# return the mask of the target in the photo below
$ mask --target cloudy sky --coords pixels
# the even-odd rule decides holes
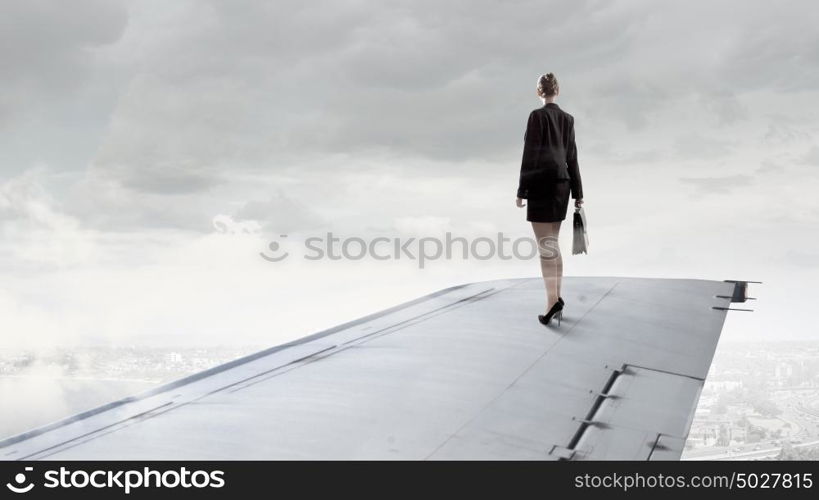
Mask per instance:
[[[266,261],[259,256],[273,239],[292,252],[310,235],[414,237],[452,234],[475,238],[503,232],[515,238],[531,230],[513,202],[528,111],[540,105],[533,88],[540,73],[555,72],[562,86],[558,104],[574,116],[590,226],[591,255],[566,258],[566,274],[760,280],[755,314],[731,313],[725,334],[729,340],[819,338],[812,315],[819,278],[819,140],[819,12],[809,1],[756,2],[558,1],[159,1],[75,0],[69,8],[57,0],[3,0],[0,35],[0,347],[110,342],[142,344],[277,343],[456,283],[538,274],[537,261],[436,261],[422,270],[409,261]]]

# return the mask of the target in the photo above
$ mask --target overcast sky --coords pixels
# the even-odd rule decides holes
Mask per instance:
[[[813,315],[819,271],[819,111],[819,10],[810,2],[506,1],[157,1],[75,0],[70,7],[56,0],[2,0],[0,59],[0,344],[6,346],[109,341],[143,343],[277,343],[456,283],[539,274],[536,261],[436,262],[421,271],[411,262],[267,262],[259,256],[273,237],[292,250],[305,237],[332,231],[343,236],[439,236],[448,230],[462,236],[529,235],[530,228],[514,202],[526,118],[540,103],[533,91],[540,73],[555,72],[561,86],[559,105],[574,116],[591,239],[590,255],[566,258],[566,274],[761,280],[755,314],[731,313],[725,335],[729,339],[819,338]]]

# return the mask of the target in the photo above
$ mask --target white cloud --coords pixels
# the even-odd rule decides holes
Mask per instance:
[[[61,2],[11,2],[0,20],[0,54],[7,63],[0,71],[0,213],[3,322],[35,340],[99,338],[180,339],[197,342],[229,335],[268,342],[330,324],[454,282],[537,274],[537,266],[434,266],[435,273],[399,266],[271,266],[258,256],[272,234],[331,230],[349,235],[450,231],[474,236],[495,231],[529,235],[523,212],[513,206],[526,114],[539,104],[533,94],[537,75],[553,70],[561,81],[560,105],[575,116],[593,245],[589,258],[567,260],[568,274],[628,274],[771,279],[774,287],[804,291],[804,281],[789,262],[812,256],[819,210],[809,194],[819,186],[814,169],[819,48],[818,12],[810,2],[661,3],[646,1],[265,2],[249,1],[116,2],[84,0],[67,9]],[[807,294],[772,294],[753,331],[777,328],[777,311],[793,306],[792,324],[809,321],[798,309],[810,310]],[[798,239],[805,248],[780,260],[777,244]],[[214,220],[235,230],[219,232]]]

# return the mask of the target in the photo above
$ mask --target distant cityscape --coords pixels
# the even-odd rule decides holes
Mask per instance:
[[[735,459],[762,460],[819,459],[819,342],[773,342],[769,343],[733,343],[719,346],[700,397],[682,459],[698,460]]]
[[[192,348],[177,347],[169,348],[155,348],[135,346],[123,347],[88,347],[79,349],[57,348],[47,351],[27,352],[13,352],[9,350],[0,350],[0,376],[38,375],[43,371],[66,378],[109,380],[123,380],[155,383],[159,384],[210,368],[264,348],[259,346]]]
[[[773,343],[732,343],[719,346],[700,397],[682,458],[686,460],[744,459],[751,460],[783,460],[796,459],[819,460],[819,342],[777,342]],[[0,376],[13,391],[15,379],[41,378],[59,380],[59,384],[74,383],[81,388],[70,393],[83,395],[56,411],[73,413],[106,402],[105,398],[128,396],[136,387],[149,387],[186,376],[260,350],[263,346],[177,348],[149,348],[138,346],[94,347],[77,349],[57,348],[44,352],[23,352],[0,349]],[[109,386],[108,392],[100,391],[95,400],[93,392]],[[66,415],[51,415],[51,420]],[[18,433],[22,428],[8,428]],[[81,385],[90,381],[95,385]]]
[[[189,347],[155,348],[131,345],[114,347],[51,348],[46,350],[28,351],[0,349],[0,401],[21,401],[17,404],[6,406],[0,414],[0,438],[11,436],[53,422],[70,415],[149,390],[156,386],[224,363],[259,350],[266,346]]]

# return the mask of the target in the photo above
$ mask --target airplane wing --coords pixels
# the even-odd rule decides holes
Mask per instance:
[[[405,459],[679,460],[730,303],[744,301],[746,282],[604,277],[564,278],[563,293],[567,305],[561,325],[542,326],[535,317],[542,312],[544,292],[541,278],[491,281],[453,287],[289,343],[270,348],[147,391],[0,441],[0,457],[5,460],[75,460]]]

